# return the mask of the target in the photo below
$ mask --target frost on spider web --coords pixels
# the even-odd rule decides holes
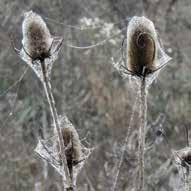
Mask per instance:
[[[43,159],[45,160],[56,169],[57,172],[65,178],[65,174],[63,166],[61,162],[60,157],[58,151],[57,142],[58,144],[58,136],[56,132],[53,133],[55,134],[51,137],[45,140],[39,139],[39,141],[36,148],[35,147],[35,152]],[[76,181],[77,175],[78,175],[83,166],[84,166],[85,162],[90,155],[92,151],[92,149],[87,148],[83,145],[80,142],[81,151],[82,153],[80,158],[76,165],[73,165],[73,178],[75,183]],[[62,128],[70,128],[74,129],[74,127],[67,117],[65,116],[63,116],[59,118],[60,126]]]
[[[52,136],[54,137],[51,137],[45,140],[39,139],[37,146],[35,149],[35,152],[39,155],[40,155],[41,158],[45,160],[53,166],[60,174],[64,174],[63,169],[61,165],[61,161],[60,161],[58,153],[54,143],[56,142],[58,138],[57,136]]]
[[[111,63],[113,66],[119,73],[122,77],[123,78],[125,79],[129,77],[129,74],[127,74],[125,68],[122,66],[125,66],[124,61],[122,59],[118,60],[114,60],[116,59],[113,57],[111,57]]]
[[[105,183],[111,187],[110,191],[111,190],[116,190],[116,187],[118,183],[120,185],[119,181],[120,182],[123,178],[121,177],[129,177],[128,181],[129,187],[132,187],[132,181],[135,174],[136,170],[135,171],[137,164],[136,155],[134,151],[126,148],[122,149],[124,147],[124,143],[122,142],[114,142],[110,141],[104,145],[105,148],[105,145],[108,149],[107,152],[104,153],[106,159],[103,167],[104,173],[106,178]],[[121,157],[123,154],[123,161],[121,161]]]
[[[54,39],[52,39],[52,43],[50,52],[50,56],[49,58],[45,58],[44,62],[46,69],[48,79],[49,78],[50,78],[51,71],[52,69],[53,63],[57,60],[60,49],[61,41],[62,43],[62,38],[60,37],[54,37]],[[32,61],[32,60],[29,54],[28,56],[24,49],[22,49],[19,54],[19,55],[23,61],[25,61],[27,65],[29,65],[30,69],[31,67],[32,69],[40,80],[43,81],[43,75],[40,60],[38,60]]]
[[[36,61],[32,63],[32,59],[25,53],[24,49],[22,49],[19,54],[19,55],[23,61],[25,61],[27,65],[31,68],[32,68],[32,69],[40,80],[43,80],[43,75],[41,67],[41,64],[39,60],[36,60]]]
[[[157,78],[159,73],[172,59],[169,55],[166,54],[163,46],[161,41],[158,36],[157,38],[156,45],[156,58],[155,62],[156,68],[160,68],[158,70],[148,76],[148,78],[146,78],[147,82],[146,83],[148,87],[156,78]]]

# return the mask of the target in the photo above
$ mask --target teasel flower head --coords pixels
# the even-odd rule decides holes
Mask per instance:
[[[174,155],[176,163],[180,165],[181,167],[186,168],[191,166],[191,149],[190,147],[186,147],[182,149],[177,151],[174,151]]]
[[[134,76],[140,78],[144,78],[153,77],[153,75],[151,74],[157,73],[168,63],[171,59],[164,51],[160,40],[158,36],[154,25],[152,21],[147,18],[143,16],[142,17],[134,16],[129,22],[127,29],[126,43],[126,47],[123,47],[123,57],[123,62],[113,63],[123,77],[132,76]]]
[[[20,50],[14,47],[15,50],[18,54],[34,71],[38,77],[42,80],[43,78],[43,72],[41,66],[42,62],[46,71],[46,76],[47,74],[48,78],[52,68],[52,64],[54,63],[58,56],[59,51],[63,41],[63,37],[54,37],[51,35],[49,30],[46,24],[40,15],[37,14],[32,11],[31,11],[24,13],[24,18],[22,26],[23,39],[22,40],[22,49]]]
[[[180,189],[188,190],[189,187],[190,189],[190,181],[191,165],[191,148],[188,146],[182,149],[174,151],[173,152],[174,157],[174,161],[176,165],[178,171],[178,175],[180,179]],[[182,188],[183,187],[185,188]]]
[[[73,163],[71,164],[75,166],[82,158],[82,146],[80,141],[79,136],[76,130],[69,120],[66,117],[65,119],[67,123],[68,123],[68,126],[66,126],[61,129],[64,142],[64,144],[66,148],[66,156],[68,163]]]
[[[43,19],[37,14],[32,11],[28,11],[30,12],[26,12],[24,16],[24,20],[22,26],[23,38],[22,42],[23,48],[25,52],[26,56],[27,56],[32,59],[32,61],[38,60],[42,61],[42,60],[51,56],[51,45],[53,41],[53,39],[47,26]]]
[[[129,24],[128,28],[127,29],[127,60],[128,58],[127,65],[128,69],[135,75],[142,76],[146,75],[150,73],[156,69],[156,56],[157,58],[156,46],[157,36],[154,25],[150,20],[144,17],[133,17]]]
[[[94,149],[92,148],[86,148],[82,143],[80,139],[77,131],[66,115],[61,115],[63,116],[59,116],[59,122],[61,129],[62,137],[64,141],[66,160],[67,160],[67,164],[70,174],[73,174],[74,185],[76,183],[77,177],[84,165],[86,161]],[[53,136],[52,137],[45,140],[39,140],[39,142],[36,148],[35,147],[35,151],[42,159],[48,161],[65,179],[65,174],[62,169],[61,166],[63,165],[61,159],[61,153],[57,152],[59,151],[59,148],[58,135],[54,128]]]

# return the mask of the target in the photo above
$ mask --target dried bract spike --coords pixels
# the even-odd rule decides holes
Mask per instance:
[[[46,24],[40,16],[35,13],[31,11],[30,11],[26,13],[25,14],[25,15],[22,27],[23,35],[23,41],[22,39],[23,48],[25,52],[26,56],[30,57],[33,60],[31,61],[37,60],[43,61],[44,59],[50,57],[50,50],[53,40],[51,37],[51,35],[48,28],[47,28]]]
[[[156,53],[156,48],[157,36],[153,22],[148,19],[144,17],[138,17],[136,16],[131,19],[127,31],[127,67],[132,73],[133,74],[139,76],[145,76],[153,72],[156,68],[156,63],[155,61],[157,56]]]

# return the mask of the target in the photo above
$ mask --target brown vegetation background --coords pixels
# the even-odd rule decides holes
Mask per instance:
[[[38,137],[47,137],[51,124],[51,119],[45,95],[41,84],[30,68],[22,80],[14,86],[10,88],[21,77],[26,66],[15,53],[10,44],[9,34],[14,35],[17,46],[22,38],[21,33],[22,16],[25,11],[33,10],[44,17],[48,17],[62,23],[80,26],[80,19],[84,17],[93,19],[98,18],[108,23],[114,23],[136,15],[144,15],[150,18],[155,24],[166,51],[174,60],[159,74],[159,78],[152,85],[149,91],[148,104],[148,127],[164,129],[172,149],[180,149],[186,145],[185,127],[191,128],[191,68],[190,64],[191,54],[191,42],[190,38],[191,22],[191,0],[68,0],[0,0],[0,9],[0,108],[0,191],[31,191],[37,189],[37,183],[42,183],[41,191],[58,191],[61,184],[61,179],[52,167],[44,165],[34,152]],[[111,189],[115,173],[115,166],[119,159],[121,148],[129,121],[131,111],[135,101],[137,87],[127,80],[123,80],[111,64],[111,58],[120,48],[125,32],[114,39],[116,43],[106,43],[102,46],[87,50],[78,50],[67,47],[64,43],[58,60],[54,64],[52,75],[53,94],[55,95],[57,108],[60,115],[66,113],[78,131],[81,139],[86,139],[85,143],[90,147],[95,147],[94,151],[81,172],[78,181],[78,187],[80,191],[102,191]],[[161,138],[157,138],[150,128],[147,137],[147,144],[154,142],[151,147],[146,153],[146,191],[175,191],[180,190],[178,186],[180,182],[169,146]],[[94,44],[106,38],[101,35],[99,29],[81,31],[47,20],[48,25],[53,35],[64,36],[65,42],[76,45],[83,46]],[[117,186],[117,190],[124,191],[131,191],[136,183],[136,133],[138,121],[138,113],[136,112],[133,131],[128,140],[132,140],[132,152],[127,150]],[[115,26],[116,30],[126,27],[126,23],[122,22]],[[162,115],[165,123],[155,121]],[[47,178],[43,173],[48,173]],[[120,53],[116,56],[121,57]],[[5,92],[7,88],[11,89]]]

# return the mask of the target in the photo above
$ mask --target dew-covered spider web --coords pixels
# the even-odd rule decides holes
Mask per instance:
[[[1,125],[2,128],[6,126],[9,121],[10,123],[10,121],[14,114],[16,105],[17,104],[18,96],[20,90],[20,86],[23,79],[27,73],[28,69],[28,66],[24,66],[22,70],[22,74],[20,74],[20,76],[17,80],[16,79],[14,83],[7,88],[6,89],[1,91],[0,94],[0,99],[7,99],[9,104],[10,109],[9,110],[7,115],[3,120],[2,124]]]
[[[44,140],[40,139],[39,140],[36,149],[35,147],[35,152],[44,160],[48,162],[51,166],[55,168],[57,172],[65,178],[65,174],[63,166],[61,161],[56,143],[58,143],[58,135],[55,130],[52,136],[49,138]],[[80,146],[82,150],[82,154],[79,160],[76,165],[73,166],[73,179],[76,180],[77,176],[84,165],[86,161],[90,155],[93,149],[86,148],[82,143],[79,144],[81,144]],[[70,128],[74,129],[74,127],[67,117],[65,115],[61,117],[59,117],[59,120],[61,128]]]
[[[62,38],[60,37],[53,37],[50,51],[50,56],[49,58],[45,58],[44,63],[46,68],[47,76],[50,80],[50,77],[52,69],[53,64],[56,60],[58,57],[59,51],[61,47],[62,42]],[[25,48],[22,48],[22,50],[18,53],[22,60],[26,62],[26,64],[30,66],[40,80],[43,81],[43,73],[40,61],[39,60],[35,60],[33,61],[29,54],[26,52]],[[24,47],[24,45],[22,46]]]

